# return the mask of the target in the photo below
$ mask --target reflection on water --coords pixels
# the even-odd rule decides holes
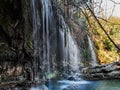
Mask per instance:
[[[63,80],[59,81],[51,81],[51,83],[49,83],[49,87],[50,85],[49,90],[63,90],[63,89],[68,87],[72,87],[72,88],[73,89],[66,89],[69,90],[120,90],[120,80],[108,80],[94,81],[83,81],[85,80],[78,81],[74,81]],[[73,88],[72,85],[73,86],[75,87]]]

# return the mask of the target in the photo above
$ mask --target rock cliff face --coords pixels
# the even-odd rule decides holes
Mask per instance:
[[[109,79],[115,79],[120,78],[120,62],[114,62],[114,63],[103,65],[96,66],[92,67],[89,67],[82,69],[82,73],[84,78],[90,80],[94,80]]]
[[[30,8],[30,0],[27,1],[23,0],[1,0],[0,3],[0,71],[1,69],[0,75],[2,80],[6,79],[6,77],[10,78],[12,74],[13,78],[14,76],[23,74],[24,73],[30,73],[30,71],[32,68],[30,70],[32,59],[33,61],[33,53],[32,36],[32,22]],[[16,70],[17,71],[18,74],[15,74]],[[18,69],[19,67],[19,71]]]

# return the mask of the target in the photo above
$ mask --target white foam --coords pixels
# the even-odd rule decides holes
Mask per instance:
[[[69,84],[87,84],[91,82],[83,80],[81,81],[74,81],[64,80],[60,80],[62,81],[58,81],[58,83],[62,83]]]

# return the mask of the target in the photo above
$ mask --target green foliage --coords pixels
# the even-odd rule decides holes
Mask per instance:
[[[90,32],[93,39],[95,43],[95,46],[97,50],[98,58],[100,60],[101,64],[105,64],[110,63],[115,61],[120,60],[120,54],[113,44],[108,38],[105,34],[101,29],[94,19],[92,17],[90,18],[89,19],[91,25],[92,26],[88,25],[89,32]],[[100,22],[104,28],[110,36],[115,43],[119,46],[120,46],[120,33],[119,29],[120,27],[120,23],[119,25],[120,18],[112,17],[110,18],[109,18],[107,22],[101,19],[99,19]]]
[[[87,49],[82,50],[81,56],[88,61],[89,60],[91,60],[91,53],[89,48]]]
[[[55,70],[54,72],[46,73],[45,74],[46,78],[48,79],[52,79],[56,77],[57,76],[57,72]]]

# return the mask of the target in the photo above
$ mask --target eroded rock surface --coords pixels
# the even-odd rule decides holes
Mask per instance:
[[[120,78],[120,62],[113,62],[115,63],[105,64],[107,65],[102,65],[91,67],[83,68],[82,70],[82,74],[85,79],[93,80],[106,79],[115,79]]]

